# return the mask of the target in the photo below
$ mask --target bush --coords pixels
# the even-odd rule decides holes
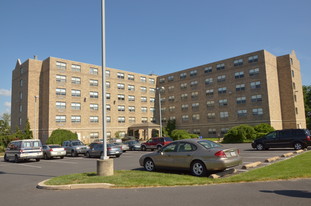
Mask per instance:
[[[191,134],[184,130],[173,130],[171,134],[171,136],[173,139],[174,140],[187,139],[196,138],[199,136],[195,134]]]
[[[246,141],[247,140],[254,140],[256,137],[256,133],[255,129],[251,126],[247,125],[241,125],[232,128],[225,134],[223,142],[226,143],[242,143]]]
[[[264,134],[264,135],[270,132],[275,131],[275,130],[271,125],[264,123],[254,126],[255,131],[258,133]],[[259,136],[258,134],[257,136]],[[262,134],[261,136],[263,136]]]
[[[77,134],[72,132],[68,130],[60,129],[56,129],[58,130],[54,130],[51,135],[48,139],[46,143],[47,144],[58,144],[60,145],[64,142],[62,141],[73,140],[77,140],[78,138]]]

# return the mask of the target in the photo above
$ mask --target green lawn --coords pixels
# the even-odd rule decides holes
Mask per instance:
[[[199,185],[221,183],[243,182],[260,181],[299,178],[311,178],[311,153],[310,151],[286,160],[281,161],[271,165],[252,170],[251,171],[224,178],[216,179],[195,177],[190,175],[172,173],[139,171],[115,171],[115,175],[106,177],[96,176],[96,173],[90,173],[74,174],[63,176],[53,178],[46,182],[46,184],[51,185],[77,184],[90,183],[109,183],[113,184],[117,187],[136,187],[159,186],[169,186],[192,185]]]

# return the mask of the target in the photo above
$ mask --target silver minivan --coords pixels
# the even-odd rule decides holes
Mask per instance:
[[[27,139],[25,140],[19,140],[11,141],[5,151],[4,160],[7,161],[13,161],[17,163],[21,160],[26,160],[35,159],[36,161],[40,161],[40,160],[43,156],[42,148],[42,144],[40,140],[36,139]]]

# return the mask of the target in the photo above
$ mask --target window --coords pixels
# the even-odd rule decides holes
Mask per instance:
[[[187,77],[187,73],[181,73],[180,75],[180,79],[185,79]]]
[[[214,107],[215,103],[214,101],[207,101],[207,107]]]
[[[56,95],[59,96],[66,96],[66,89],[62,88],[56,88]]]
[[[23,87],[23,79],[21,79],[20,82],[20,87]]]
[[[149,88],[149,92],[151,93],[155,93],[155,88]]]
[[[147,107],[141,107],[141,112],[146,113],[148,109]]]
[[[131,91],[135,91],[135,86],[133,85],[128,85],[128,90]]]
[[[244,76],[244,72],[243,71],[241,72],[236,72],[235,75],[235,79],[243,78]]]
[[[125,123],[125,117],[123,116],[119,116],[118,119],[118,123]]]
[[[71,117],[71,122],[74,123],[80,123],[81,121],[81,116],[74,115],[72,116]]]
[[[211,135],[216,135],[216,129],[215,128],[211,128],[209,129],[208,130],[208,134]]]
[[[155,98],[150,98],[150,103],[154,103],[155,102]]]
[[[110,82],[106,81],[106,89],[110,88]]]
[[[129,122],[131,123],[135,123],[136,122],[136,118],[134,117],[129,117]]]
[[[262,102],[262,95],[254,95],[251,97],[251,101],[254,102]]]
[[[248,61],[249,63],[258,62],[258,55],[253,55],[255,56],[250,56],[248,59]]]
[[[98,98],[98,92],[91,91],[89,94],[90,94],[90,98]]]
[[[78,103],[73,102],[72,104],[71,102],[71,109],[74,110],[81,110],[81,105],[82,104]]]
[[[254,68],[256,69],[250,69],[249,72],[249,76],[255,76],[259,74],[259,68]]]
[[[93,123],[98,123],[99,121],[99,117],[97,116],[90,116],[90,122]]]
[[[146,77],[141,76],[140,79],[141,82],[146,82]]]
[[[188,121],[189,120],[189,116],[187,115],[182,115],[182,121]]]
[[[169,96],[168,99],[168,101],[173,102],[175,99],[175,97],[173,96]]]
[[[110,93],[106,93],[106,97],[107,101],[109,99],[111,99],[111,94]]]
[[[197,70],[194,70],[190,71],[190,76],[192,77],[197,75]]]
[[[223,100],[219,100],[219,106],[227,106],[228,104],[228,103],[227,99],[221,99]]]
[[[71,70],[75,72],[81,72],[81,66],[79,65],[73,65],[75,64],[71,65]]]
[[[165,82],[165,78],[160,78],[159,81],[159,83],[164,83]]]
[[[66,76],[64,75],[56,75],[56,81],[59,82],[66,82]]]
[[[118,94],[118,100],[123,101],[125,100],[125,95],[121,94]]]
[[[141,120],[142,123],[147,123],[148,122],[148,118],[146,117],[142,117]]]
[[[90,104],[90,110],[98,111],[97,110],[99,109],[99,105],[97,104]],[[105,107],[108,108],[108,106]],[[109,104],[109,106],[110,106],[110,105]]]
[[[135,112],[135,106],[129,106],[128,108],[129,112]]]
[[[171,116],[170,115],[169,120],[176,120],[176,117],[175,116]]]
[[[213,83],[213,78],[209,78],[205,79],[205,85],[208,85]]]
[[[221,133],[222,135],[226,134],[229,130],[229,128],[221,128]]]
[[[248,116],[247,115],[247,110],[238,110],[237,113],[238,117]]]
[[[118,111],[123,111],[121,112],[125,111],[125,106],[123,105],[118,105]]]
[[[189,108],[188,104],[183,104],[181,107],[182,111],[188,110],[188,106]]]
[[[118,83],[117,86],[118,89],[123,90],[124,90],[125,86],[124,84],[120,83]]]
[[[198,109],[199,107],[199,103],[192,103],[192,109]]]
[[[106,116],[106,121],[107,123],[111,123],[111,116]]]
[[[169,91],[173,91],[174,90],[174,86],[169,86],[168,89]]]
[[[193,99],[197,99],[198,97],[198,92],[192,92],[191,95],[192,100]]]
[[[251,82],[250,85],[251,89],[256,89],[261,88],[261,84],[260,81],[256,81],[258,82]]]
[[[98,75],[98,69],[96,68],[92,68],[91,66],[90,70],[90,74],[97,75]]]
[[[192,120],[199,120],[200,119],[200,115],[198,114],[193,114],[192,116]]]
[[[243,65],[243,59],[238,59],[240,60],[234,60],[234,66],[239,66]]]
[[[21,67],[20,70],[20,74],[22,75],[25,71],[24,67]]]
[[[207,73],[205,74],[210,73],[212,72],[212,67],[205,67],[204,69],[204,73]]]
[[[186,100],[188,96],[188,94],[181,94],[181,100]]]
[[[24,99],[23,98],[23,92],[20,92],[19,95],[20,100]],[[58,90],[57,92],[57,88],[56,90],[56,95],[60,95],[61,94],[57,94]],[[66,93],[65,94],[66,96]]]
[[[128,96],[128,101],[135,101],[135,96],[131,95]]]
[[[142,87],[141,85],[140,89],[142,93],[143,91],[143,93],[147,92],[147,88],[146,87]]]
[[[220,118],[228,118],[229,114],[228,116],[228,112],[220,112]]]
[[[215,113],[208,113],[207,116],[208,119],[215,119],[216,115],[215,117]]]
[[[256,116],[263,115],[263,109],[261,108],[256,108],[252,110],[253,115]]]
[[[89,82],[90,86],[98,86],[98,80],[90,79]],[[109,86],[108,89],[110,86],[110,82],[108,82]],[[106,83],[106,88],[107,86],[107,81]]]
[[[226,77],[226,75],[221,75],[217,77],[217,82],[221,82],[225,81]]]
[[[90,138],[93,139],[98,139],[99,137],[99,133],[97,132],[94,132],[90,133]]]
[[[106,104],[106,111],[111,111],[111,105],[110,104]]]
[[[19,108],[19,112],[22,112],[23,110],[23,105],[20,105]],[[56,108],[57,108],[57,104],[56,103]],[[63,108],[58,108],[58,109],[62,109]]]
[[[122,73],[118,72],[117,74],[117,78],[120,79],[124,79],[124,73]]]
[[[104,76],[109,77],[110,77],[110,70],[107,70],[105,71],[106,75]]]
[[[244,91],[245,89],[245,84],[239,84],[241,85],[236,85],[236,91]]]
[[[195,149],[193,148],[192,150],[191,146],[192,147],[190,144],[186,143],[185,144],[186,147],[185,148],[186,151],[191,151]],[[200,135],[201,133],[200,134],[200,129],[193,129],[193,134],[195,134]]]
[[[208,89],[210,90],[206,90],[206,95],[208,96],[212,96],[214,94],[214,90],[212,89]]]
[[[246,102],[246,97],[239,97],[236,99],[236,103],[239,104],[245,104]]]
[[[72,77],[71,79],[71,83],[74,84],[81,84],[81,79],[78,77]]]
[[[66,102],[56,102],[56,108],[59,109],[66,109]]]
[[[168,76],[168,81],[173,81],[174,80],[174,76]]]
[[[141,97],[141,102],[147,102],[147,97],[143,97],[145,96]]]
[[[57,115],[55,119],[56,121],[56,123],[62,123],[66,122],[66,116],[64,115]]]
[[[218,93],[221,94],[225,94],[227,90],[227,88],[225,87],[221,88],[218,88]]]
[[[169,109],[170,112],[174,112],[175,108],[175,106],[170,106]]]
[[[292,77],[294,78],[295,74],[294,70],[291,70]]]
[[[75,89],[71,90],[71,96],[76,97],[81,97],[81,91],[79,90],[73,90]]]
[[[190,84],[191,87],[196,87],[198,85],[198,81],[192,81]]]
[[[149,78],[149,83],[151,84],[155,84],[155,79],[151,78]]]
[[[225,69],[225,64],[223,63],[219,64],[217,64],[216,67],[217,70],[221,70]]]
[[[135,79],[134,75],[130,74],[128,74],[128,80],[134,81]]]
[[[56,65],[57,69],[66,70],[66,63],[60,62],[56,62]]]
[[[183,83],[181,84],[180,85],[181,90],[182,89],[186,89],[187,87],[187,83]]]

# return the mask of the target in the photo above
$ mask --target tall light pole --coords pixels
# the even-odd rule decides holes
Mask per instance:
[[[164,87],[159,87],[158,89],[157,87],[159,99],[159,120],[160,128],[159,137],[162,137],[162,116],[161,101],[161,90],[164,90]]]
[[[37,105],[36,106],[37,98],[39,98],[39,96],[34,96],[34,139],[38,139],[37,133],[36,130],[37,126],[36,128],[36,115],[37,117],[36,113],[36,109]]]

